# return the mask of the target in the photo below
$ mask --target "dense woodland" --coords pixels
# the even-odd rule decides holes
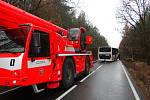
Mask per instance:
[[[86,17],[86,14],[82,11],[78,16],[76,13],[76,6],[78,5],[70,0],[4,0],[7,2],[26,11],[42,18],[48,21],[52,21],[51,22],[64,28],[67,29],[71,27],[81,27],[81,26],[86,28],[87,30],[87,34],[92,36],[93,38],[93,42],[92,46],[89,46],[88,49],[93,51],[94,58],[97,58],[97,48],[100,46],[107,46],[108,44],[106,39],[104,38],[106,37],[101,36],[99,31],[97,27],[92,24]]]
[[[142,61],[147,63],[150,64],[150,4],[149,0],[123,0],[121,8],[119,8],[118,14],[118,18],[122,18],[121,19],[125,24],[124,28],[122,32],[123,34],[122,38],[123,38],[120,44],[120,52],[123,59],[129,59],[137,61]]]

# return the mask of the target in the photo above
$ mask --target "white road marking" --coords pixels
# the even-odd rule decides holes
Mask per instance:
[[[73,86],[68,90],[56,99],[54,100],[60,100],[70,92],[78,86],[76,85]]]
[[[60,100],[64,97],[74,89],[78,86],[76,85],[73,86],[68,90],[56,99],[54,100]],[[99,66],[99,67],[87,76],[79,82],[82,82],[88,78],[90,76],[95,73],[98,69],[102,67],[102,65]]]
[[[6,91],[0,93],[0,95],[2,95],[9,92],[16,90],[22,87],[15,87],[17,88],[10,89]]]
[[[94,73],[96,72],[94,71],[81,80],[79,81],[82,82],[85,80]]]
[[[140,100],[140,99],[139,95],[138,95],[136,90],[133,85],[126,71],[126,70],[122,64],[121,65],[124,71],[128,81],[130,86],[132,90],[136,100]]]
[[[100,65],[95,71],[96,71],[104,65]]]
[[[79,82],[83,82],[85,80],[94,73],[100,68],[103,66],[101,64],[97,69],[84,78]]]

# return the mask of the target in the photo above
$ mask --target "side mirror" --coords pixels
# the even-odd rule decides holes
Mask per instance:
[[[80,29],[78,28],[72,28],[67,31],[69,31],[68,36],[69,40],[72,41],[78,41],[79,39]]]
[[[31,52],[33,56],[38,56],[39,52],[40,54],[41,46],[40,37],[40,33],[36,32],[32,34],[31,45],[30,49],[31,47]]]
[[[32,46],[35,47],[36,47],[36,48],[41,46],[40,41],[40,34],[38,33],[33,33],[32,36]]]
[[[86,36],[86,44],[90,45],[91,43],[92,45],[92,36]]]

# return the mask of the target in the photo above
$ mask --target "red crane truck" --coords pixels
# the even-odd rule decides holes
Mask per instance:
[[[92,40],[91,36],[86,36],[86,29],[82,27],[80,28],[71,28],[67,30],[64,29],[40,18],[26,12],[9,4],[5,2],[0,0],[0,86],[27,86],[32,85],[35,93],[42,91],[42,89],[38,89],[38,85],[44,83],[47,88],[57,88],[61,85],[66,88],[70,87],[74,83],[74,78],[83,73],[88,74],[91,67],[93,67],[93,62],[92,53],[86,50],[87,45],[92,44]]]

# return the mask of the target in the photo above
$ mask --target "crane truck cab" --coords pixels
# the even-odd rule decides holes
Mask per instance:
[[[55,32],[49,29],[44,28],[30,24],[31,25],[23,25],[15,28],[1,29],[0,32],[0,74],[0,85],[7,86],[27,86],[32,85],[36,91],[36,93],[40,91],[36,89],[35,84],[47,83],[47,87],[50,88],[55,88],[59,86],[61,81],[63,82],[63,86],[67,88],[71,86],[76,75],[77,75],[82,72],[89,73],[89,68],[93,67],[92,63],[92,54],[91,52],[77,53],[76,52],[74,48],[80,48],[79,43],[77,47],[76,44],[76,40],[71,40],[62,36],[61,36],[59,32]],[[87,40],[86,42],[85,40],[86,45],[90,44],[91,40]],[[70,69],[71,73],[67,71]],[[71,76],[66,76],[69,74]],[[65,67],[68,66],[69,64],[69,67]],[[78,41],[80,41],[79,38]],[[73,42],[73,44],[70,43]],[[69,78],[72,77],[71,79]]]

